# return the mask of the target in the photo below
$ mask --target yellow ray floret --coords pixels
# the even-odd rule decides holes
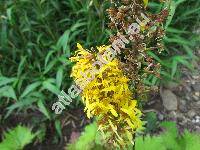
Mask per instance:
[[[82,90],[81,96],[84,104],[85,104],[85,110],[87,113],[87,117],[90,118],[98,115],[99,128],[105,132],[110,132],[113,137],[114,142],[122,143],[126,144],[125,141],[127,140],[132,143],[132,138],[131,133],[135,133],[139,129],[142,127],[142,122],[140,118],[142,114],[140,110],[136,108],[137,106],[137,101],[132,99],[132,94],[128,87],[128,83],[129,79],[125,76],[119,66],[119,61],[115,58],[109,62],[96,66],[92,65],[98,60],[97,55],[91,53],[86,50],[79,44],[77,45],[78,49],[75,56],[70,59],[76,63],[72,69],[71,75],[74,79],[76,83]],[[98,52],[102,53],[110,46],[102,46],[97,48]],[[93,75],[87,70],[95,70]],[[102,57],[106,60],[106,55]],[[88,78],[93,79],[88,81]],[[86,73],[86,75],[82,74]]]

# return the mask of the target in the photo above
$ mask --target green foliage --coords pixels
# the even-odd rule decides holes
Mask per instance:
[[[76,142],[67,146],[67,150],[88,150],[92,149],[103,150],[103,144],[100,139],[101,139],[99,132],[97,131],[98,127],[97,129],[97,125],[95,122],[91,124],[86,126],[85,129],[85,130],[81,135]]]
[[[33,134],[30,129],[19,125],[15,128],[6,133],[4,133],[4,138],[2,142],[0,144],[0,149],[3,150],[21,150],[28,144],[32,142],[36,135],[37,134]]]
[[[67,89],[71,85],[70,70],[72,65],[69,60],[65,59],[75,52],[71,50],[74,49],[77,42],[83,42],[91,46],[95,44],[99,44],[104,42],[106,38],[106,33],[103,25],[105,20],[103,15],[104,7],[104,3],[100,3],[97,1],[92,1],[88,0],[78,1],[71,0],[67,1],[63,0],[52,0],[46,1],[40,0],[32,1],[28,0],[18,1],[7,0],[0,3],[0,12],[1,18],[0,22],[1,30],[0,35],[1,39],[0,54],[0,98],[4,100],[4,105],[7,106],[8,111],[5,117],[8,117],[14,110],[25,110],[30,108],[30,106],[37,104],[38,109],[42,112],[47,119],[51,119],[52,117],[48,110],[50,106],[56,99],[56,95],[59,94],[61,89]]]
[[[152,112],[150,112],[146,114],[144,118],[145,122],[146,120],[146,125],[145,132],[148,133],[155,131],[157,128],[157,118],[156,113]]]
[[[154,150],[158,148],[160,149],[158,150],[166,150],[163,144],[162,143],[162,138],[160,137],[150,137],[148,134],[143,140],[143,137],[139,137],[136,139],[136,143],[135,144],[136,150]]]
[[[73,64],[68,60],[69,56],[73,55],[76,48],[76,43],[79,42],[88,47],[90,46],[103,44],[107,39],[108,33],[105,29],[105,17],[104,12],[106,5],[106,3],[95,0],[66,0],[36,0],[32,1],[28,0],[19,0],[15,1],[11,0],[1,0],[0,5],[0,107],[2,114],[1,121],[6,121],[6,119],[14,114],[17,115],[23,113],[25,117],[28,112],[33,112],[32,119],[30,122],[35,128],[43,128],[43,132],[45,129],[44,122],[48,127],[52,121],[56,132],[55,137],[62,137],[62,128],[58,118],[51,109],[52,104],[59,99],[57,97],[61,90],[67,91],[72,83],[72,79],[70,77],[71,68]],[[80,107],[81,104],[79,99],[75,99],[66,109],[70,109],[76,107]],[[43,115],[38,119],[38,111]]]
[[[105,4],[96,0],[92,1],[88,0],[77,1],[73,0],[47,0],[36,0],[32,1],[28,0],[20,0],[16,1],[10,0],[1,0],[0,7],[0,91],[0,108],[3,109],[4,115],[4,119],[8,117],[13,113],[24,112],[28,110],[39,111],[43,114],[43,120],[52,120],[56,117],[50,110],[52,103],[57,100],[57,96],[61,90],[67,90],[71,84],[70,72],[72,65],[70,61],[67,58],[74,53],[74,51],[77,42],[83,43],[87,46],[98,45],[106,42],[107,37],[107,33],[104,27],[105,20],[104,16]],[[79,104],[78,100],[70,105],[70,108],[77,107]]]
[[[159,135],[155,136],[150,136],[148,135],[144,137],[141,136],[136,138],[135,145],[135,150],[150,150],[154,149],[165,150],[199,150],[200,148],[200,136],[196,134],[192,133],[188,132],[190,131],[186,131],[182,134],[184,135],[178,135],[178,130],[177,132],[176,124],[172,122],[164,122],[160,124],[162,125],[161,126],[165,128],[166,130],[165,132]]]
[[[162,150],[199,150],[200,148],[200,136],[195,133],[191,133],[188,131],[186,129],[182,135],[178,135],[178,131],[174,122],[162,122],[160,125],[164,130],[165,131],[157,135],[151,136],[150,135],[140,136],[136,137],[135,142],[135,150],[153,150],[157,149]],[[109,146],[102,142],[102,138],[100,133],[97,131],[97,127],[96,123],[94,123],[87,126],[86,126],[85,130],[81,135],[76,142],[71,144],[67,146],[67,149],[72,150],[84,150],[83,147],[86,150],[101,149],[109,149],[112,147],[106,147]],[[130,150],[133,148],[130,145]]]
[[[200,17],[200,1],[192,0],[171,0],[169,6],[165,6],[169,8],[169,16],[167,19],[165,29],[166,27],[166,36],[164,40],[165,48],[164,52],[158,56],[153,53],[149,54],[153,57],[162,65],[161,72],[162,81],[153,75],[149,76],[146,82],[147,84],[152,85],[158,84],[160,82],[164,82],[171,80],[175,80],[179,79],[180,75],[180,66],[184,66],[191,70],[195,72],[193,63],[199,59],[193,54],[198,45],[199,46],[200,39],[197,31],[199,27]],[[159,11],[161,7],[158,3],[153,2],[148,5],[155,11]]]
[[[73,64],[67,59],[70,55],[74,54],[76,43],[79,42],[86,47],[90,47],[96,45],[106,44],[110,32],[105,29],[106,23],[105,9],[107,6],[107,2],[95,0],[24,0],[1,0],[0,5],[0,110],[1,108],[0,120],[3,124],[3,119],[22,112],[26,114],[28,111],[35,112],[39,111],[43,114],[43,118],[36,117],[30,123],[43,129],[40,136],[41,141],[45,138],[46,128],[50,121],[54,121],[55,130],[60,138],[62,135],[61,122],[50,110],[52,103],[57,100],[57,95],[62,89],[66,91],[71,84],[70,71]],[[162,55],[157,56],[153,53],[149,54],[161,63],[163,67],[161,71],[162,77],[170,80],[179,75],[179,66],[183,65],[193,70],[191,63],[197,59],[193,52],[200,39],[194,31],[196,30],[195,26],[199,25],[200,19],[200,0],[172,0],[170,7],[170,15],[167,22],[165,44],[166,51]],[[153,141],[152,148],[159,144],[163,140],[172,144],[178,145],[184,145],[186,149],[193,150],[198,143],[198,136],[190,133],[186,131],[182,137],[178,138],[182,140],[175,140],[177,136],[169,132],[165,133],[166,136],[162,135],[153,137],[147,136],[144,141],[150,143]],[[25,145],[31,142],[35,135],[31,134],[30,130],[20,126],[5,134],[5,139],[0,145],[0,149],[3,150],[2,146],[13,146],[21,148]],[[96,140],[96,150],[100,143],[94,136],[97,135],[94,124],[85,129],[85,133],[81,136],[77,147],[93,145],[92,141]],[[155,127],[155,117],[150,115],[149,123],[147,128],[151,130]],[[154,76],[149,76],[147,84],[154,85],[160,81]],[[159,11],[160,5],[150,2],[149,6]],[[76,107],[80,104],[78,100],[69,107],[71,108]],[[142,138],[140,136],[138,142],[143,143]],[[159,148],[164,147],[161,144]]]

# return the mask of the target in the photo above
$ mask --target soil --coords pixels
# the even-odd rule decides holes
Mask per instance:
[[[196,67],[194,72],[185,68],[182,68],[182,75],[181,80],[177,83],[170,83],[159,89],[161,89],[160,93],[155,93],[151,96],[151,100],[147,103],[146,110],[147,108],[146,112],[152,111],[156,113],[158,118],[159,122],[164,121],[173,121],[177,123],[177,126],[180,132],[183,132],[186,128],[190,131],[192,131],[200,133],[200,60],[198,62],[194,64]],[[177,108],[174,110],[168,110],[163,106],[162,91],[164,90],[172,91],[171,92],[175,97],[177,101]],[[200,50],[198,50],[196,54],[200,59],[200,51]],[[168,97],[168,101],[169,100],[173,97]]]
[[[25,150],[64,150],[68,142],[69,143],[75,141],[79,136],[82,131],[87,124],[91,123],[91,120],[87,119],[87,118],[84,113],[82,108],[78,108],[80,109],[67,110],[69,111],[63,113],[60,117],[59,120],[61,121],[62,133],[63,134],[61,138],[59,138],[57,133],[55,130],[54,121],[50,122],[51,121],[47,121],[44,123],[48,125],[48,126],[46,130],[46,134],[44,138],[45,140],[42,142],[37,141],[34,143],[30,144],[25,147]],[[21,114],[13,115],[0,124],[0,135],[7,130],[16,126],[19,124],[25,125],[29,127],[31,127],[30,122],[33,122],[37,117],[39,121],[40,120],[37,127],[33,129],[33,132],[36,132],[38,130],[40,122],[44,122],[40,119],[43,118],[41,112],[37,112],[33,111],[35,112],[30,112],[26,114],[27,115]]]
[[[151,98],[147,104],[144,111],[147,112],[152,111],[156,112],[159,122],[169,120],[175,121],[180,131],[187,129],[191,131],[195,131],[200,133],[200,60],[196,65],[196,71],[192,72],[185,68],[182,69],[183,75],[181,78],[180,84],[175,84],[173,83],[161,88],[161,90],[166,89],[170,90],[176,97],[178,105],[176,110],[167,110],[163,105],[163,101],[161,97],[160,93],[152,93]],[[36,142],[26,147],[25,150],[60,150],[64,149],[68,143],[75,141],[83,130],[84,126],[92,122],[88,119],[83,111],[83,107],[78,109],[74,109],[69,111],[65,111],[60,117],[62,129],[62,135],[61,139],[57,138],[58,143],[56,143],[56,134],[54,122],[46,121],[48,125],[46,132],[47,134],[44,141],[42,143]],[[38,112],[30,112],[25,117],[24,114],[11,115],[13,116],[5,121],[7,122],[1,122],[0,127],[0,135],[6,130],[15,126],[19,123],[30,126],[30,119],[37,117],[38,119],[42,118],[42,114]],[[200,50],[196,52],[200,59]],[[55,140],[55,144],[51,143]],[[1,117],[2,112],[0,116]]]

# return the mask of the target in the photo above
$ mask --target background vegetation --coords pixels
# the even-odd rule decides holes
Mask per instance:
[[[106,15],[105,11],[109,4],[108,1],[88,0],[36,0],[32,1],[28,0],[1,0],[0,3],[0,135],[2,135],[3,131],[8,128],[14,127],[18,124],[25,124],[30,126],[36,130],[40,130],[37,135],[40,142],[45,141],[45,135],[47,134],[49,126],[55,129],[55,139],[52,143],[58,142],[58,137],[62,137],[60,116],[56,116],[51,110],[51,104],[57,100],[57,96],[62,89],[67,89],[73,81],[70,77],[70,71],[73,64],[67,59],[74,53],[78,41],[86,47],[89,47],[102,44],[106,44],[109,36],[109,30],[106,29]],[[170,14],[166,28],[165,51],[162,55],[158,56],[152,53],[150,54],[163,65],[161,73],[162,77],[162,83],[171,80],[177,80],[180,75],[179,65],[183,65],[194,71],[195,60],[199,59],[195,56],[194,51],[197,46],[200,39],[197,32],[199,28],[200,16],[200,1],[194,0],[172,0]],[[66,111],[77,108],[83,108],[78,98],[64,111]],[[153,76],[149,76],[146,83],[152,85],[161,83],[159,79]],[[148,5],[157,11],[160,7],[159,4],[153,2]],[[23,118],[28,118],[26,121],[18,119],[11,125],[9,121],[16,117]],[[34,135],[29,134],[31,142]]]
[[[68,59],[74,52],[77,41],[86,45],[87,46],[97,45],[105,42],[107,38],[105,28],[104,3],[96,1],[84,0],[85,1],[63,0],[38,0],[34,1],[26,0],[5,0],[0,3],[1,28],[0,37],[1,35],[0,56],[0,92],[1,124],[6,124],[6,118],[19,115],[23,116],[33,112],[33,117],[30,122],[33,126],[37,126],[42,122],[55,122],[58,127],[59,121],[51,110],[52,103],[57,100],[57,96],[62,89],[66,89],[71,85],[70,72],[72,65]],[[78,100],[70,105],[70,108],[78,107],[79,102]],[[44,115],[38,118],[38,112],[40,112]]]

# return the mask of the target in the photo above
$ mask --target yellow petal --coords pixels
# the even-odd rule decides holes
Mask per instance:
[[[132,134],[127,130],[126,129],[126,134],[128,138],[128,139],[134,146],[133,138]]]
[[[113,131],[117,134],[117,127],[113,125],[114,124],[110,121],[112,120],[108,120],[111,127]]]
[[[79,50],[83,50],[83,46],[82,48],[81,44],[77,43],[77,47]]]
[[[112,114],[116,117],[118,117],[118,115],[116,111],[111,107],[110,106],[110,110]]]
[[[135,127],[130,120],[131,119],[126,119],[126,121],[131,128],[134,129]]]
[[[148,5],[148,0],[143,0],[145,7]]]

